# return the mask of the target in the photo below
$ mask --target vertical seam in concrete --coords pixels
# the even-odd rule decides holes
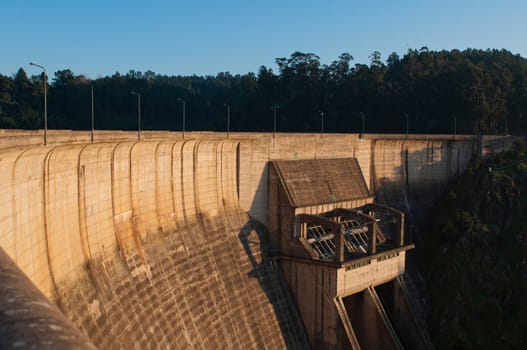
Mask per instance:
[[[18,161],[22,156],[24,154],[30,150],[26,149],[18,154],[15,159],[11,171],[11,188],[14,189],[16,188],[16,165]],[[13,196],[11,204],[12,204],[12,209],[13,217],[12,215],[13,225],[13,229],[16,231],[12,233],[17,237],[18,229],[16,222],[16,217],[15,213],[17,213],[16,206],[16,192]],[[14,251],[11,253],[15,256],[13,260],[18,260],[17,245],[17,239],[14,239]],[[33,256],[32,259],[33,261]]]
[[[159,156],[158,153],[159,147],[162,142],[163,141],[158,141],[154,152],[155,163],[154,165],[155,169],[154,174],[155,172],[155,207],[157,223],[158,228],[157,229],[158,233],[165,235],[165,234],[161,225],[160,211],[159,204],[159,172],[158,165],[159,161],[158,160]]]
[[[83,152],[90,144],[85,144],[80,150],[78,154],[77,161],[77,174],[78,196],[79,223],[79,228],[81,248],[86,263],[91,257],[91,253],[89,245],[86,215],[85,185],[86,181],[85,174],[85,168],[81,168],[81,156]]]
[[[52,290],[50,290],[51,295],[53,300],[58,300],[59,295],[57,285],[53,271],[51,260],[49,240],[48,233],[48,223],[47,225],[48,218],[47,211],[48,189],[47,182],[49,179],[49,161],[51,156],[55,149],[53,146],[47,153],[43,163],[43,202],[44,224],[44,236],[46,244],[46,253],[49,271],[51,279],[52,285]]]
[[[189,141],[191,140],[184,140],[182,145],[180,149],[180,160],[181,164],[180,169],[180,173],[181,195],[181,203],[182,207],[181,209],[183,213],[183,221],[185,226],[188,227],[188,222],[187,212],[185,204],[185,191],[186,193],[185,186],[186,188],[184,181],[184,161],[185,153],[184,155],[185,145],[191,142]],[[193,140],[194,144],[195,147],[195,144],[196,140]]]
[[[175,225],[174,227],[177,232],[178,221],[177,219],[176,208],[175,198],[174,181],[175,183],[174,174],[174,154],[175,148],[178,143],[178,141],[173,141],[171,149],[170,160],[170,182],[171,194],[172,210],[171,215]]]
[[[129,155],[128,159],[129,161],[129,184],[130,200],[132,212],[131,218],[132,232],[132,236],[136,251],[143,263],[147,266],[147,262],[146,257],[142,248],[141,240],[140,236],[140,232],[138,232],[138,226],[135,220],[137,209],[135,209],[135,205],[133,199],[133,184],[132,173],[133,175],[132,167],[133,161],[132,163],[132,158],[133,150],[137,144],[142,141],[135,141],[132,145],[129,150]],[[142,217],[141,221],[144,219]]]
[[[194,198],[196,213],[197,224],[199,225],[202,232],[206,232],[205,225],[203,219],[203,213],[201,208],[198,188],[199,184],[198,167],[199,159],[198,155],[200,146],[202,142],[198,141],[194,144],[193,155],[193,184]]]
[[[242,203],[241,207],[245,209],[249,214],[252,210],[252,202],[250,197],[252,180],[254,176],[254,167],[255,167],[252,156],[252,152],[248,152],[246,150],[252,151],[252,147],[254,140],[251,140],[243,144],[243,148],[239,144],[239,149],[238,166],[241,168],[242,148],[244,152],[244,160],[248,160],[243,162],[246,170],[246,175],[242,186],[242,179],[238,177],[238,189],[242,188],[244,192],[239,192],[239,199],[240,203]],[[236,173],[239,174],[240,170]]]
[[[186,232],[189,226],[188,221],[186,207],[184,203],[185,201],[185,194],[184,196],[185,191],[184,174],[184,153],[185,145],[191,141],[189,140],[182,140],[181,146],[179,150],[180,154],[179,158],[180,160],[180,167],[179,165],[180,173],[179,180],[180,184],[181,192],[176,194],[176,191],[173,191],[173,199],[175,195],[179,195],[181,199],[181,207],[183,223]],[[184,248],[186,256],[191,255],[183,238],[184,233],[182,229],[178,229],[177,232],[179,233],[180,241]],[[191,142],[196,142],[195,140]],[[177,208],[175,205],[175,210]]]
[[[224,141],[222,140],[215,140],[214,143],[214,161],[215,173],[218,174],[218,168],[220,173],[219,179],[216,175],[214,178],[215,184],[216,189],[214,195],[216,200],[216,204],[220,210],[222,218],[224,217],[224,211],[225,207],[224,203],[223,184],[223,161],[222,157]]]
[[[224,183],[223,166],[223,158],[225,142],[224,140],[216,141],[215,150],[216,157],[215,168],[215,173],[218,174],[219,169],[219,177],[220,178],[216,177],[216,191],[215,195],[217,204],[220,212],[220,216],[222,220],[225,227],[226,228],[232,229],[229,218],[227,216],[227,211],[225,203]]]
[[[131,214],[132,226],[132,234],[134,237],[134,241],[135,239],[135,231],[134,218],[136,210],[134,209],[133,194],[133,181],[132,177],[133,173],[132,168],[132,158],[133,150],[138,143],[140,141],[134,141],[129,149],[128,160],[129,165],[128,169],[129,187],[129,195],[130,193],[129,203],[131,204],[132,216]]]
[[[121,259],[125,260],[124,251],[124,242],[122,242],[117,225],[115,217],[115,197],[116,199],[115,190],[115,169],[114,171],[115,163],[115,155],[116,149],[124,142],[117,142],[113,148],[111,155],[110,165],[111,171],[111,175],[110,182],[111,190],[112,196],[111,194],[112,212],[112,219],[114,226],[114,234],[116,238],[119,252]]]

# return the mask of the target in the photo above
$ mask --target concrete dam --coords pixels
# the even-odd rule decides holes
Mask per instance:
[[[365,212],[381,212],[386,205],[407,213],[407,221],[419,217],[451,179],[464,170],[473,154],[481,151],[481,143],[473,136],[379,135],[329,134],[279,134],[231,133],[229,140],[224,133],[201,132],[186,133],[186,140],[177,132],[144,132],[139,142],[134,132],[97,132],[92,144],[89,132],[48,131],[48,146],[43,146],[40,131],[0,130],[0,348],[156,349],[161,348],[298,349],[399,348],[407,345],[391,333],[405,333],[395,327],[380,327],[387,315],[397,314],[402,292],[394,281],[404,272],[405,251],[413,247],[401,235],[399,243],[388,251],[375,251],[375,221],[364,222],[368,234],[361,258],[345,262],[352,248],[335,220],[367,215],[350,209],[366,205]],[[279,219],[279,187],[290,165],[304,164],[296,170],[303,174],[323,172],[325,168],[350,169],[360,175],[360,199],[330,188],[339,185],[326,181],[332,198],[284,209],[292,214],[290,227],[305,228],[296,238],[283,227],[286,219]],[[332,255],[321,250],[317,243],[334,240]],[[318,226],[331,228],[322,239],[310,236]],[[498,148],[507,141],[489,138],[482,141]],[[279,243],[282,236],[290,236],[295,245]],[[397,225],[404,226],[404,214],[395,214]],[[377,343],[371,339],[395,339],[394,344]],[[381,330],[368,335],[374,323]],[[347,177],[337,171],[331,177]],[[375,310],[382,310],[374,320]]]

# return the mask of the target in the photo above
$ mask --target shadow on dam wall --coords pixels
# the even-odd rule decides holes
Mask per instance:
[[[241,242],[253,269],[249,272],[248,276],[257,279],[270,304],[272,304],[284,339],[285,344],[288,349],[306,349],[310,347],[300,316],[284,279],[275,261],[269,259],[270,243],[270,237],[266,227],[252,218],[240,231],[239,238]],[[293,325],[291,322],[297,322]]]
[[[403,210],[416,224],[422,224],[424,218],[430,211],[435,201],[451,180],[460,175],[464,170],[474,154],[474,141],[408,140],[374,140],[372,148],[372,182],[377,202]]]
[[[396,208],[405,212],[407,218],[405,231],[407,242],[412,242],[416,244],[416,250],[409,253],[409,258],[412,259],[419,256],[425,230],[424,225],[433,208],[435,202],[451,181],[461,174],[465,169],[475,153],[475,143],[470,140],[393,140],[374,140],[372,147],[372,189],[376,196],[376,202]],[[419,261],[413,262],[420,265]],[[409,264],[410,269],[414,266]]]
[[[213,133],[204,133],[202,139],[182,140],[169,133],[145,133],[144,141],[134,142],[135,133],[100,133],[100,142],[88,144],[89,134],[63,131],[49,134],[50,146],[42,147],[40,134],[31,132],[29,144],[24,133],[10,133],[0,147],[0,245],[45,296],[60,308],[63,314],[99,348],[256,348],[306,348],[305,332],[281,276],[265,255],[266,232],[247,215],[248,211],[265,224],[267,182],[266,165],[270,159],[301,159],[357,157],[366,179],[371,179],[379,201],[412,212],[414,201],[429,199],[418,191],[431,194],[437,183],[445,183],[453,173],[452,162],[437,156],[448,156],[448,140],[402,140],[396,137],[359,139],[357,135],[336,135],[323,140],[317,135],[289,135],[277,138],[276,149],[271,147],[270,135],[239,135],[239,140],[223,140]],[[460,168],[464,169],[472,148],[472,138],[453,142],[452,150],[459,149]],[[0,338],[15,342],[10,329],[0,327]],[[5,285],[0,284],[0,292],[3,296]]]
[[[43,294],[58,306],[64,315],[101,349],[127,348],[132,349],[159,348],[259,348],[264,344],[269,349],[306,348],[305,334],[279,274],[262,254],[259,244],[260,236],[246,213],[239,206],[237,153],[238,141],[222,140],[160,141],[122,142],[19,148],[2,152],[0,159],[0,229],[0,245]],[[5,313],[0,331],[3,344],[14,346],[20,341],[14,334],[27,334],[35,329],[35,322],[26,325],[12,321],[18,315]],[[59,335],[40,331],[42,337]],[[0,285],[0,294],[5,295],[6,285]]]
[[[406,217],[405,234],[406,243],[415,243],[415,249],[408,252],[407,257],[406,272],[401,278],[408,287],[410,300],[415,316],[421,325],[426,325],[430,307],[427,297],[426,286],[420,272],[423,265],[423,246],[426,233],[425,222],[432,213],[435,202],[447,187],[449,183],[463,172],[474,155],[476,145],[473,140],[409,140],[401,139],[384,140],[380,139],[372,141],[372,189],[376,196],[376,202],[400,209],[405,212]]]

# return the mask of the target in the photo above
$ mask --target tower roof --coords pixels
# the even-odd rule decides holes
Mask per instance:
[[[297,160],[288,160],[272,161],[275,167],[281,182],[286,192],[292,207],[301,207],[359,199],[363,198],[372,197],[368,190],[367,186],[356,158],[342,158],[337,159]]]

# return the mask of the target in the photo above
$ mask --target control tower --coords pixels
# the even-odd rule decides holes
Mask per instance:
[[[365,349],[416,348],[424,345],[411,315],[404,288],[398,279],[405,271],[405,253],[415,246],[404,239],[405,214],[394,208],[375,204],[374,197],[369,191],[356,158],[338,159],[272,161],[269,168],[269,179],[268,222],[273,252],[288,283],[301,316],[312,347],[319,349]],[[376,290],[381,290],[388,307],[384,306]]]

